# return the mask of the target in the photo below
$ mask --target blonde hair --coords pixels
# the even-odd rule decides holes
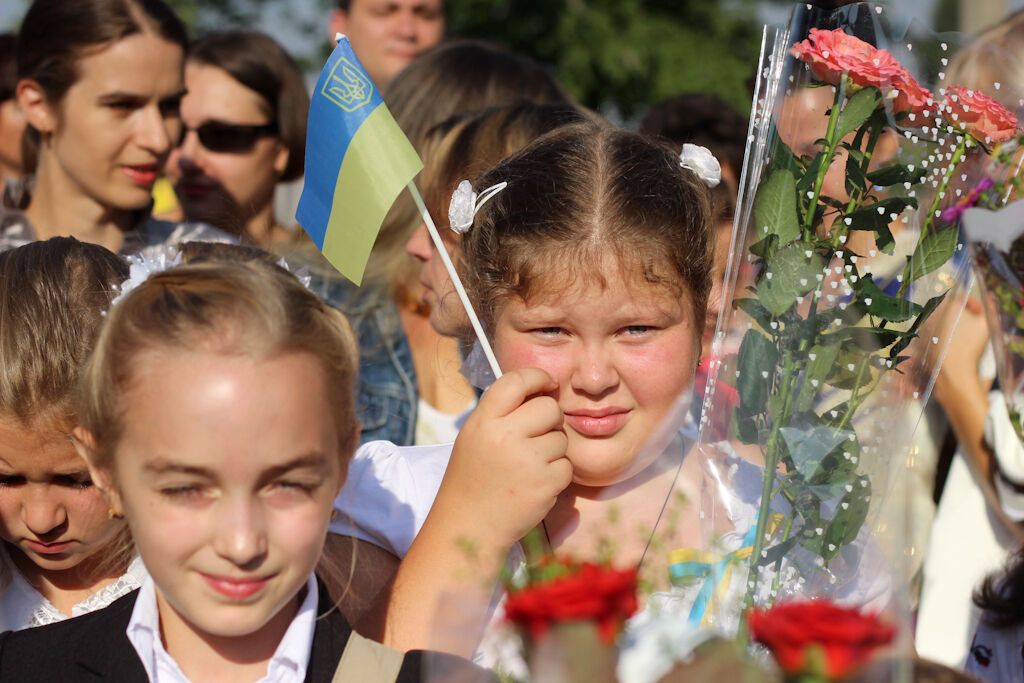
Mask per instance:
[[[204,350],[262,358],[285,352],[308,352],[324,367],[345,467],[356,446],[359,431],[355,415],[353,387],[358,364],[355,339],[345,317],[321,301],[285,269],[259,261],[231,262],[214,260],[175,268],[153,275],[119,301],[109,314],[83,376],[79,404],[79,423],[92,436],[95,464],[108,468],[123,432],[123,400],[143,356],[157,350]]]
[[[1019,111],[1021,107],[1020,99],[1024,97],[1024,10],[1011,14],[999,23],[978,34],[970,44],[956,53],[950,62],[946,75],[945,83],[979,90],[998,101],[1012,111]],[[994,87],[996,82],[1001,83],[999,88]]]
[[[58,428],[70,432],[74,420],[73,399],[81,369],[86,360],[117,285],[128,276],[128,265],[124,260],[102,247],[63,236],[42,242],[35,242],[0,254],[0,417],[17,420],[25,428]]]

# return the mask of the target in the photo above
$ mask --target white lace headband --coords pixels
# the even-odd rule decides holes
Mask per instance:
[[[472,184],[467,180],[463,180],[459,184],[452,196],[448,210],[449,224],[452,230],[459,234],[464,234],[471,228],[476,214],[483,206],[487,202],[508,186],[508,182],[501,182],[486,189],[478,194],[473,191]]]
[[[129,264],[129,277],[114,288],[118,293],[111,302],[111,306],[115,305],[129,293],[140,286],[153,275],[184,264],[178,245],[162,244],[149,247],[135,254],[128,255],[126,259]],[[310,290],[311,277],[304,267],[292,273],[306,288]],[[283,257],[276,264],[287,271],[292,272],[291,268]]]
[[[684,142],[680,156],[680,165],[696,173],[709,188],[715,188],[721,181],[721,165],[714,155],[705,147]]]

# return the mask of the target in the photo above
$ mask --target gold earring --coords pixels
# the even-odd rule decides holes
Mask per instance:
[[[108,519],[119,519],[123,518],[123,513],[114,509],[114,507],[110,507],[108,510]]]
[[[340,511],[336,508],[332,508],[330,516],[330,522],[335,522],[339,520],[341,515]]]

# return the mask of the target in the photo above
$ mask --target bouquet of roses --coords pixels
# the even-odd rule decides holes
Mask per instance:
[[[885,599],[892,585],[856,586],[878,578],[863,565],[873,546],[864,526],[887,484],[878,473],[902,455],[899,438],[885,426],[892,402],[906,400],[892,387],[909,366],[924,333],[926,346],[940,342],[924,330],[949,289],[928,286],[929,296],[915,300],[916,287],[947,266],[958,247],[957,220],[947,210],[976,165],[964,163],[1017,133],[1015,117],[984,94],[951,85],[929,92],[892,54],[852,34],[882,10],[859,2],[824,17],[808,10],[780,40],[782,49],[769,56],[748,157],[733,249],[748,244],[745,259],[756,266],[753,282],[734,297],[731,329],[743,335],[737,355],[723,359],[705,401],[704,422],[716,411],[714,381],[734,386],[740,399],[732,414],[731,443],[703,443],[717,496],[736,478],[737,459],[764,465],[758,493],[747,499],[731,490],[722,506],[743,538],[732,558],[748,558],[744,605],[770,604],[782,593],[835,597],[862,603]],[[803,130],[824,131],[801,145]],[[732,258],[732,286],[736,285],[738,254]],[[803,101],[824,101],[822,108],[804,107]],[[753,518],[740,519],[745,504]],[[892,154],[893,140],[904,146]]]

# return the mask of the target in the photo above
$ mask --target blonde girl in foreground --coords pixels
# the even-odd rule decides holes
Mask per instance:
[[[75,438],[95,480],[117,515],[124,515],[150,576],[139,589],[108,608],[69,622],[4,636],[0,641],[0,680],[232,681],[323,682],[338,680],[418,680],[422,654],[389,657],[374,649],[375,661],[391,661],[389,675],[338,666],[344,651],[368,644],[355,635],[316,576],[334,500],[345,479],[348,462],[358,440],[352,393],[356,365],[354,341],[346,321],[281,268],[260,263],[208,263],[179,267],[151,276],[113,305],[84,376]]]

